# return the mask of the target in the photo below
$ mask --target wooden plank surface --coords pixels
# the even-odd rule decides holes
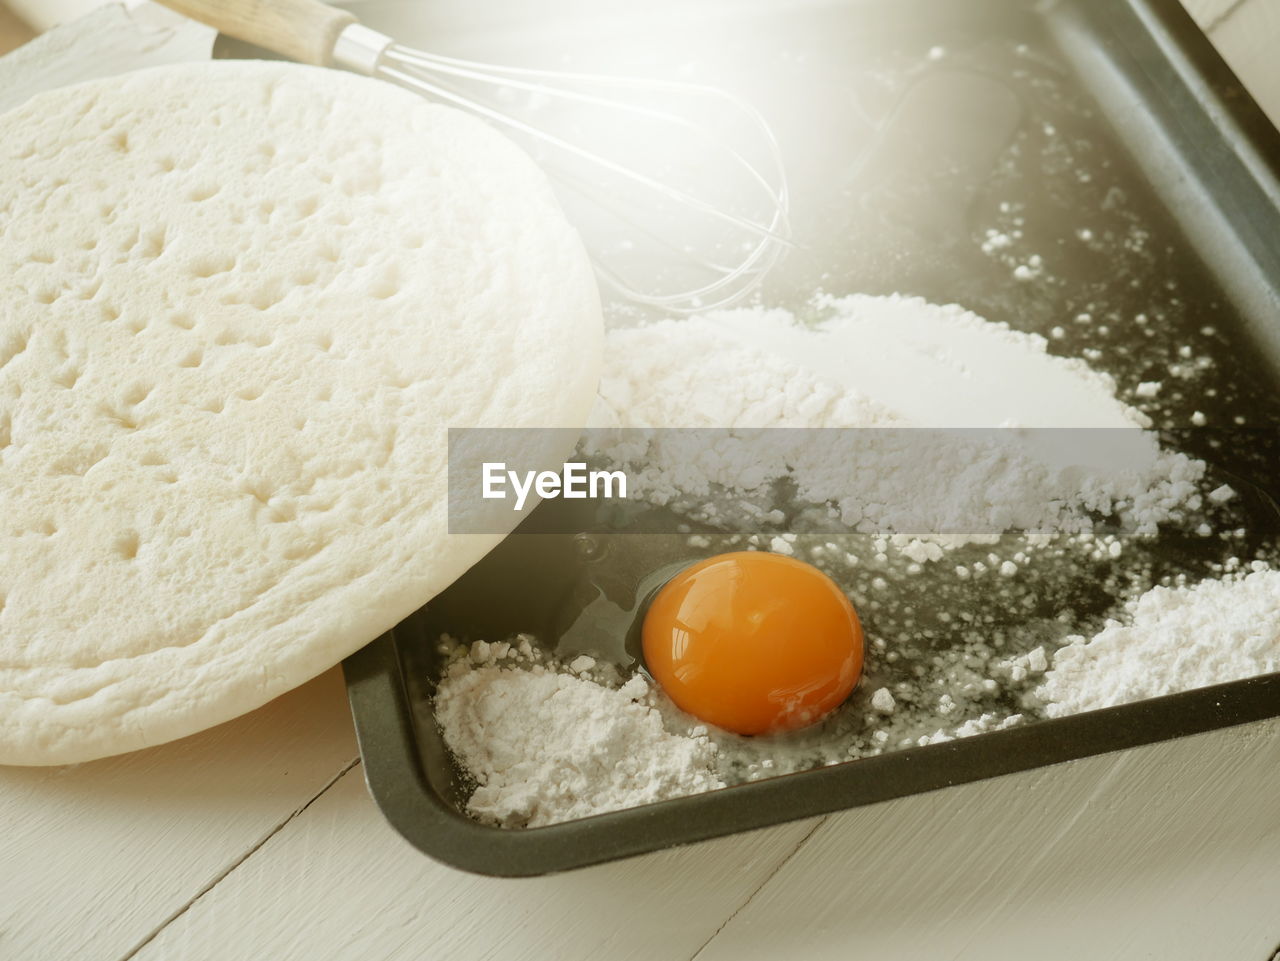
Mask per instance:
[[[1233,8],[1231,12],[1217,23],[1210,35],[1218,49],[1274,123],[1280,126],[1280,0],[1249,0]]]
[[[1241,0],[1182,0],[1183,4],[1202,27],[1207,30],[1211,28],[1234,7],[1239,4]]]
[[[426,860],[389,834],[353,771],[169,926],[136,957],[141,961],[295,957],[329,961],[351,958],[528,961],[545,958],[729,961],[782,958],[830,961],[1026,961],[1132,961],[1265,960],[1280,940],[1280,719],[1120,754],[1081,761],[835,815],[814,830],[812,821],[547,879],[509,882],[465,875]]]
[[[45,33],[0,60],[0,112],[19,105],[35,93],[81,81],[110,76],[133,69],[209,58],[215,34],[213,30],[183,19],[163,8],[151,4],[130,14],[121,4],[111,4],[89,12],[72,27]]]
[[[1280,719],[1103,757],[1098,757],[832,816],[704,950],[697,961],[792,957],[815,961],[891,959],[895,961],[1135,961],[1267,961],[1280,941]]]
[[[4,961],[53,961],[121,958],[288,820],[354,762],[357,753],[340,671],[334,670],[250,714],[204,733],[153,749],[86,764],[52,768],[0,768],[0,952]]]
[[[304,958],[308,961],[407,961],[520,958],[565,961],[660,961],[691,958],[796,848],[817,822],[802,822],[552,877],[528,880],[500,880],[465,874],[424,858],[390,830],[370,800],[356,768],[136,954],[137,961],[251,961]]]

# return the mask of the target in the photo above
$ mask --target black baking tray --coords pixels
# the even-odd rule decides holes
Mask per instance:
[[[1192,410],[1209,410],[1215,419],[1275,427],[1280,415],[1280,136],[1176,0],[852,0],[845,2],[761,5],[735,13],[709,3],[703,19],[726,18],[718,33],[727,52],[755,57],[754,80],[737,84],[774,121],[794,175],[797,251],[771,278],[766,301],[789,302],[820,285],[832,293],[908,291],[1045,333],[1083,309],[1103,309],[1119,323],[1158,300],[1149,322],[1162,335],[1134,343],[1117,378],[1127,388],[1162,368],[1194,330],[1213,341],[1220,362],[1211,393],[1170,398],[1165,426],[1186,422]],[[422,852],[461,869],[497,876],[538,875],[1280,715],[1280,675],[1271,675],[735,786],[709,793],[536,829],[498,829],[464,815],[465,789],[430,714],[424,658],[443,630],[464,622],[488,630],[534,622],[540,564],[519,532],[424,609],[343,662],[368,788],[390,823]],[[549,22],[544,5],[422,5],[369,2],[352,5],[368,24],[449,53],[520,61],[522,32],[563,34],[575,49],[608,50],[609,3],[591,5],[592,13]],[[868,187],[867,173],[892,180],[893,172],[877,167],[874,146],[883,128],[902,135],[897,108],[909,86],[880,80],[899,67],[914,77],[931,68],[928,50],[944,50],[943,64],[1005,83],[1019,99],[1009,124],[974,122],[978,135],[1011,139],[985,147],[959,127],[923,132],[921,166],[901,189]],[[977,254],[983,220],[998,217],[998,198],[1017,194],[1029,234],[1046,223],[1040,242],[1055,259],[1055,282],[1027,287]],[[1049,187],[1015,169],[1051,125],[1054,138],[1078,142],[1102,178],[1060,177]],[[1080,210],[1118,230],[1129,220],[1150,241],[1132,256],[1093,257],[1062,242],[1063,225]],[[1070,328],[1059,350],[1074,354],[1090,334]],[[806,124],[822,126],[821,144],[797,148]],[[1268,477],[1271,467],[1244,459],[1230,468]],[[760,60],[764,48],[779,54],[776,71]]]

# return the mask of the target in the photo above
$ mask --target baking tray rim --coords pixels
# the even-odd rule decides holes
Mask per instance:
[[[343,668],[367,785],[376,804],[393,827],[413,845],[439,861],[473,873],[513,877],[548,874],[946,788],[1249,723],[1280,716],[1280,672],[1272,673],[924,746],[905,749],[543,827],[514,829],[482,824],[459,812],[431,788],[416,747],[414,709],[406,682],[397,636],[394,629],[343,661]]]

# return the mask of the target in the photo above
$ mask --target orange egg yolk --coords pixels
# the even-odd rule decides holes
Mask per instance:
[[[646,668],[680,708],[702,720],[742,735],[759,735],[796,729],[819,721],[847,698],[859,679],[863,663],[863,633],[853,606],[838,586],[817,568],[786,556],[760,552],[737,552],[710,557],[680,572],[656,592],[642,624],[642,645]]]

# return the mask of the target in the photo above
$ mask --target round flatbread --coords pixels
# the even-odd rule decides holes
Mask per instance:
[[[501,537],[447,532],[446,445],[450,426],[582,426],[597,388],[602,331],[598,298],[588,260],[535,164],[482,122],[383,83],[330,70],[262,62],[215,62],[159,68],[45,93],[0,118],[0,764],[70,763],[157,744],[232,718],[312,677],[394,625],[453,581]]]

